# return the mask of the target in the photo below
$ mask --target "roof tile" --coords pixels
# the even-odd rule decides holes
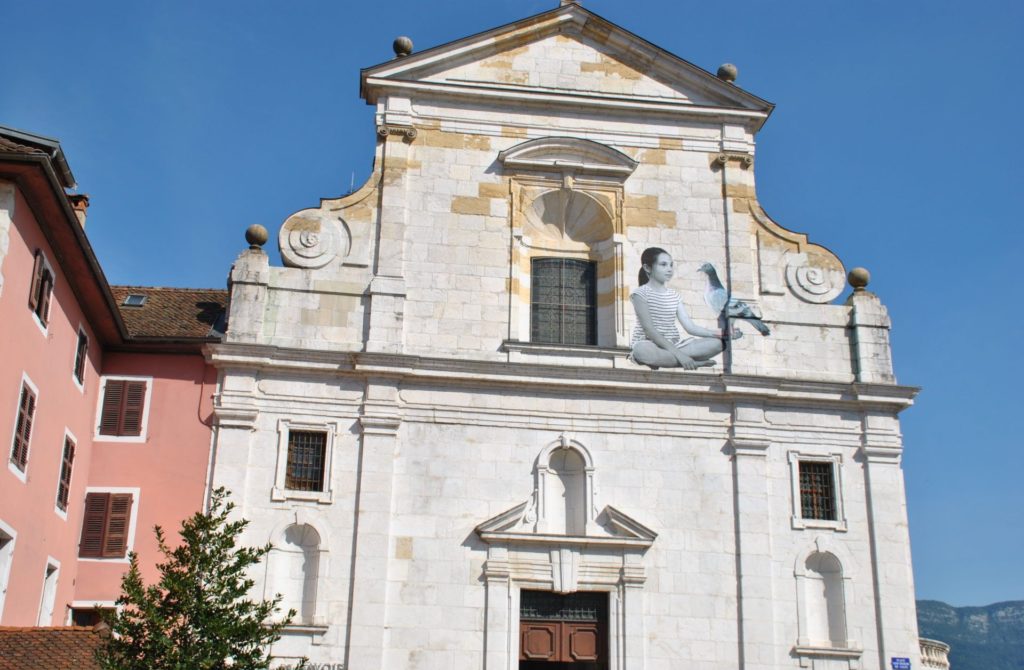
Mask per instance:
[[[104,641],[97,627],[0,627],[0,670],[99,670],[99,666],[94,657],[95,651]]]
[[[130,336],[134,338],[154,337],[192,339],[214,339],[220,336],[213,327],[223,328],[223,317],[227,304],[228,294],[226,290],[127,286],[112,286],[110,287]],[[127,295],[141,295],[146,297],[145,303],[138,307],[123,305]]]

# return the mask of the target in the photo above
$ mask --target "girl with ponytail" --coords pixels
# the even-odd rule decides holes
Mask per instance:
[[[629,296],[637,317],[631,344],[633,361],[656,369],[660,367],[681,367],[688,370],[715,365],[710,359],[723,351],[726,337],[722,331],[703,328],[693,322],[684,308],[678,293],[665,285],[674,275],[673,258],[663,249],[651,246],[642,253],[638,288]],[[676,325],[677,320],[691,337],[682,337]],[[734,328],[734,339],[742,334]]]

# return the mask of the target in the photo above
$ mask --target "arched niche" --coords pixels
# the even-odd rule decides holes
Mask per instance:
[[[593,477],[594,467],[590,452],[581,444],[564,436],[544,447],[538,456],[535,467],[535,486],[534,497],[536,512],[536,532],[559,535],[584,536],[588,534],[589,527],[594,521],[595,513],[593,497],[594,493]]]
[[[830,658],[847,661],[854,664],[861,654],[860,644],[851,636],[847,604],[853,601],[853,575],[855,571],[853,558],[842,546],[825,537],[819,537],[797,556],[794,565],[798,620],[798,640],[794,652],[800,656]]]
[[[280,594],[282,598],[280,603],[281,617],[289,610],[296,610],[292,625],[323,625],[325,607],[322,596],[324,592],[321,586],[326,576],[327,554],[325,535],[312,520],[298,515],[293,519],[277,527],[271,537],[272,548],[268,554],[264,596],[268,599]]]

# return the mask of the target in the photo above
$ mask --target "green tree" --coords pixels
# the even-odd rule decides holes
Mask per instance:
[[[280,631],[296,614],[291,609],[283,619],[273,620],[273,615],[279,611],[280,595],[269,601],[253,601],[246,596],[255,582],[246,575],[271,549],[270,545],[253,548],[236,546],[239,537],[249,522],[243,519],[229,521],[234,505],[223,487],[212,492],[209,512],[197,513],[182,523],[180,545],[172,549],[167,545],[164,532],[159,526],[155,527],[159,548],[165,560],[157,565],[160,575],[159,582],[148,586],[142,580],[136,553],[130,553],[130,566],[122,581],[122,593],[117,602],[120,610],[105,617],[112,633],[97,653],[99,664],[106,670],[253,670],[268,668],[271,661],[269,646],[280,638]]]

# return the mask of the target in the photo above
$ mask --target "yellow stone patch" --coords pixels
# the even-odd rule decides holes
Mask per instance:
[[[527,138],[527,131],[525,128],[508,126],[502,126],[501,133],[502,137],[521,138]]]
[[[396,537],[395,554],[395,559],[412,559],[413,555],[413,538],[409,537]]]
[[[683,141],[678,138],[671,138],[663,137],[659,139],[659,144],[660,148],[668,150],[683,150]]]
[[[749,200],[745,198],[737,198],[733,200],[733,210],[736,212],[745,213],[750,211],[750,207]]]
[[[654,165],[665,165],[667,162],[667,155],[665,150],[661,149],[649,149],[641,151],[639,161],[642,163]]]
[[[457,196],[452,199],[451,211],[456,214],[479,215],[490,215],[490,198],[482,197]]]
[[[608,59],[602,59],[602,61],[597,63],[581,63],[580,68],[582,73],[593,72],[607,76],[616,75],[623,79],[640,80],[641,74],[634,69],[624,64]]]
[[[478,186],[478,195],[483,198],[506,198],[509,194],[508,188],[505,184],[499,183],[487,183],[481,182]]]
[[[444,148],[482,150],[489,151],[491,147],[491,137],[433,130],[420,133],[416,141],[419,145],[423,146]]]
[[[730,183],[726,185],[725,194],[727,197],[742,198],[753,198],[756,196],[754,186],[740,183]]]

